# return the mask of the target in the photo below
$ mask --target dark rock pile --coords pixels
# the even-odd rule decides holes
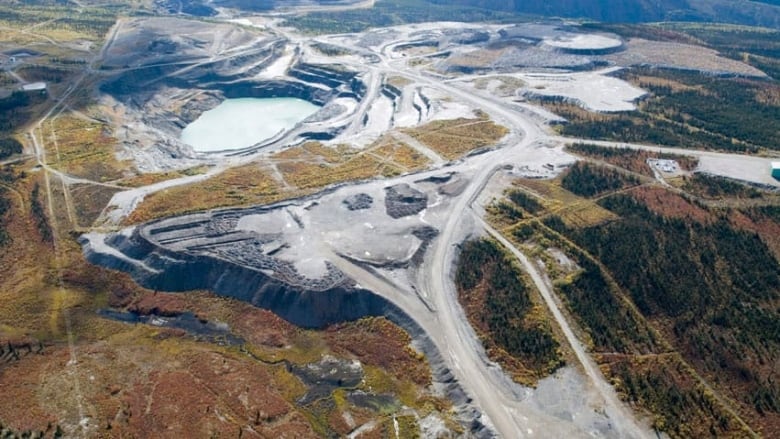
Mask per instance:
[[[371,207],[373,203],[373,199],[370,195],[363,193],[357,193],[359,194],[352,195],[344,199],[343,202],[349,210],[353,211],[367,209]]]
[[[385,201],[386,211],[389,216],[395,219],[417,214],[427,207],[427,195],[413,188],[407,184],[403,183],[386,188],[386,197]]]

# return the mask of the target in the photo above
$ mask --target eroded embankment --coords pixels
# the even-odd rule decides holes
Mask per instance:
[[[136,227],[133,231],[106,236],[95,234],[85,235],[80,239],[86,259],[94,264],[129,273],[138,284],[150,289],[174,292],[183,292],[195,290],[210,290],[221,296],[234,298],[273,312],[288,321],[300,327],[318,329],[340,322],[357,320],[364,317],[383,316],[408,332],[412,338],[414,347],[425,354],[430,364],[435,388],[452,401],[457,409],[460,422],[476,437],[493,437],[494,433],[481,422],[481,414],[473,405],[447,366],[437,347],[416,321],[387,299],[361,287],[348,278],[321,289],[293,286],[274,278],[265,272],[236,264],[214,257],[189,253],[179,253],[160,247],[151,241]]]

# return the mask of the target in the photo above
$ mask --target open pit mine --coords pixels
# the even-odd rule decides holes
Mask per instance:
[[[208,22],[181,18],[124,18],[114,27],[95,67],[105,77],[97,91],[103,117],[114,125],[121,160],[140,175],[170,173],[176,177],[116,190],[89,232],[79,238],[86,258],[94,264],[129,273],[137,283],[152,290],[180,292],[208,290],[264,308],[301,327],[316,328],[369,316],[384,316],[410,333],[413,348],[425,356],[433,369],[434,391],[451,400],[463,435],[477,437],[655,437],[646,420],[638,418],[607,383],[551,297],[549,278],[533,262],[525,265],[577,360],[530,388],[514,382],[488,355],[458,302],[453,279],[456,259],[463,241],[493,232],[483,220],[486,208],[512,178],[551,178],[576,161],[550,126],[566,122],[533,102],[566,102],[594,112],[630,111],[647,92],[619,78],[620,69],[637,64],[664,64],[675,68],[706,70],[706,57],[718,58],[718,69],[741,75],[764,75],[744,64],[702,52],[699,58],[665,59],[662,52],[608,33],[587,33],[576,26],[560,24],[487,25],[455,23],[427,23],[372,30],[363,33],[305,37],[279,26],[277,18],[256,17]],[[176,205],[189,188],[225,179],[238,169],[264,178],[213,196],[207,204]],[[261,133],[243,129],[270,120],[273,99],[302,104]],[[745,158],[740,177],[762,184],[777,184],[755,170],[768,166],[764,158]],[[700,160],[716,171],[729,156],[707,153]],[[190,126],[203,119],[208,127],[192,134]],[[263,185],[274,188],[249,199]],[[203,191],[224,191],[222,185]]]

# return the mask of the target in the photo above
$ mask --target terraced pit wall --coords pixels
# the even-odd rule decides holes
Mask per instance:
[[[369,290],[356,287],[353,281],[348,280],[320,290],[289,285],[258,270],[236,264],[214,257],[189,253],[179,253],[160,247],[143,236],[140,227],[150,227],[152,223],[137,227],[131,234],[113,234],[105,242],[129,259],[96,251],[85,236],[80,239],[86,259],[93,264],[129,273],[139,285],[149,289],[172,292],[183,292],[197,290],[209,290],[221,296],[234,298],[273,312],[287,321],[303,328],[320,329],[336,323],[368,317],[384,317],[408,332],[416,349],[424,353],[431,367],[435,385],[457,408],[459,421],[477,438],[495,437],[493,432],[480,421],[481,413],[471,405],[471,401],[446,365],[441,353],[419,324],[393,303]]]

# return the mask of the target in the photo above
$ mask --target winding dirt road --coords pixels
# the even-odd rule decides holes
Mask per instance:
[[[536,118],[501,99],[483,95],[460,84],[444,82],[405,65],[403,60],[390,61],[384,48],[372,53],[380,62],[371,64],[356,61],[343,63],[366,73],[365,79],[369,84],[365,99],[359,105],[354,122],[347,130],[348,135],[358,133],[374,98],[378,96],[383,79],[388,76],[402,76],[417,84],[437,90],[486,113],[496,122],[511,130],[499,149],[469,158],[452,166],[468,183],[463,191],[446,202],[445,220],[418,273],[417,284],[420,297],[336,255],[321,242],[321,252],[342,271],[363,286],[390,300],[417,322],[431,339],[464,390],[484,415],[484,421],[501,436],[507,438],[540,437],[580,437],[586,434],[573,424],[534,409],[524,402],[526,395],[523,388],[514,384],[498,366],[488,360],[481,343],[468,321],[457,299],[452,273],[457,253],[455,245],[479,229],[487,231],[512,252],[530,275],[583,367],[589,381],[603,399],[605,411],[617,436],[639,438],[653,436],[617,397],[575,335],[558,307],[549,283],[539,269],[508,241],[471,211],[471,205],[481,193],[496,171],[506,164],[517,165],[535,154],[534,149],[539,144],[577,141],[552,136]],[[181,178],[123,192],[114,197],[120,208],[114,222],[129,214],[144,196],[164,189],[204,179],[255,158],[228,158],[223,164],[203,175]],[[51,172],[70,182],[87,182],[72,178],[48,167],[44,148],[38,143],[35,126],[30,132],[38,160],[44,166],[47,176]],[[101,57],[115,37],[120,20],[100,52]],[[358,53],[367,51],[364,47],[344,46]],[[56,111],[56,105],[37,126]],[[705,153],[709,156],[724,158],[722,154]],[[63,102],[83,77],[63,97]],[[655,146],[635,146],[655,150]],[[429,151],[428,156],[435,159],[437,155]],[[399,42],[393,41],[386,44],[385,48]]]

